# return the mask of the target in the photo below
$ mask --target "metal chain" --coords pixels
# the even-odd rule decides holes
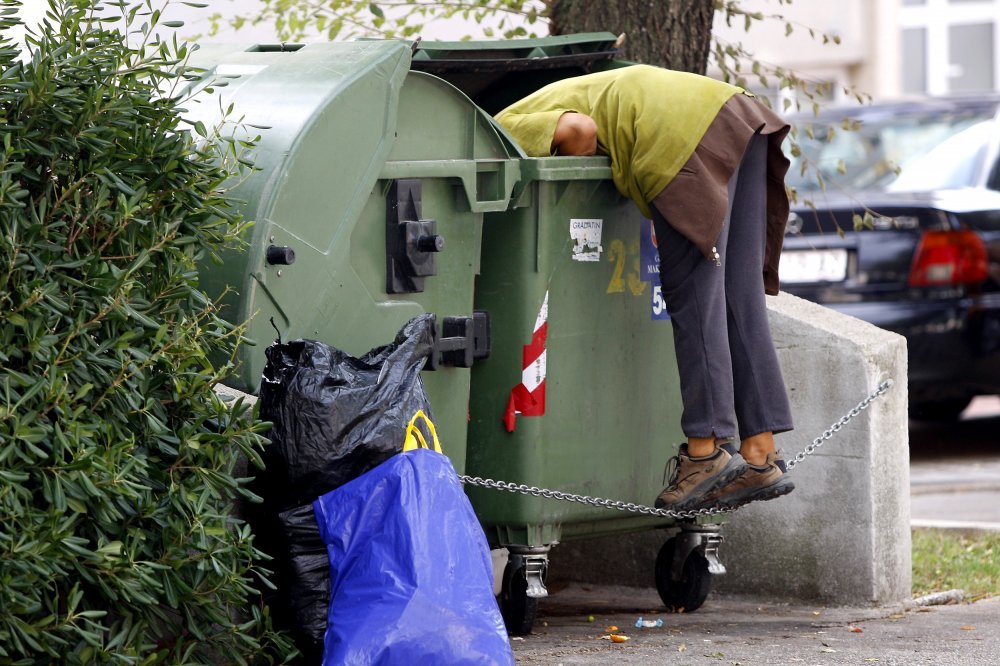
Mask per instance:
[[[687,511],[678,511],[667,509],[658,509],[638,504],[614,500],[581,495],[510,482],[495,480],[476,476],[460,475],[460,480],[466,484],[516,493],[584,504],[634,513],[680,519],[690,519],[724,514],[735,510],[716,507],[711,507]],[[817,448],[830,439],[850,421],[857,416],[893,385],[893,380],[889,379],[880,384],[875,391],[868,396],[815,439],[792,459],[785,464],[789,471],[808,456],[814,454]]]
[[[707,516],[718,515],[732,510],[730,509],[710,508],[688,511],[677,511],[665,509],[658,509],[638,504],[569,493],[509,482],[493,480],[486,478],[461,475],[459,480],[470,485],[508,491],[510,492],[584,504],[641,514],[666,517],[689,519],[701,516]]]
[[[878,386],[876,390],[869,395],[839,420],[817,437],[791,460],[786,463],[786,469],[790,471],[808,456],[813,454],[821,446],[838,432],[851,420],[869,407],[871,403],[886,392],[893,384],[893,379],[887,379]]]

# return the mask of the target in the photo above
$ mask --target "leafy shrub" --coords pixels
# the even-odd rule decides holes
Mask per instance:
[[[195,137],[181,119],[187,46],[155,37],[159,15],[148,0],[49,0],[49,13],[22,48],[12,41],[14,0],[0,0],[0,347],[0,663],[239,663],[280,660],[290,648],[282,636],[274,634],[256,588],[261,582],[249,528],[230,517],[233,503],[248,494],[234,469],[241,452],[257,462],[263,425],[241,403],[229,411],[212,389],[233,368],[213,365],[209,358],[232,359],[243,330],[225,323],[198,287],[196,261],[235,243],[243,226],[224,188],[233,171],[212,142]]]

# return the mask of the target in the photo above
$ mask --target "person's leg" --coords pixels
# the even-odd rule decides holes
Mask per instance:
[[[787,494],[795,487],[785,476],[772,434],[792,429],[792,421],[787,395],[768,325],[762,273],[766,223],[766,177],[767,139],[758,134],[750,141],[737,175],[737,181],[731,199],[731,216],[728,234],[728,252],[725,256],[726,270],[727,328],[733,369],[735,405],[741,440],[740,455],[749,464],[725,485],[715,487],[703,497],[703,503],[734,507],[751,501],[771,499]]]
[[[737,429],[733,405],[733,378],[726,322],[725,285],[725,267],[705,258],[695,246],[676,230],[654,209],[654,224],[661,262],[660,271],[664,300],[671,319],[683,407],[681,425],[688,441],[680,450],[675,460],[676,466],[669,484],[656,499],[656,506],[685,510],[700,502],[702,496],[738,477],[746,465],[742,460],[717,447],[716,440],[736,436]],[[717,248],[721,256],[725,253],[726,234],[724,229]]]
[[[766,227],[766,179],[767,137],[755,135],[748,146],[739,170],[733,200],[726,260],[726,276],[727,327],[734,382],[734,404],[741,437],[741,454],[752,464],[764,464],[767,455],[775,450],[773,433],[792,429],[792,419],[786,390],[769,329],[763,281],[763,263]]]
[[[654,216],[661,257],[661,276],[667,308],[674,320],[675,342],[684,406],[682,426],[689,440],[688,450],[680,451],[676,476],[657,500],[657,504],[685,510],[714,504],[730,506],[783,495],[795,488],[779,467],[772,433],[792,429],[787,396],[768,327],[762,270],[766,227],[766,138],[756,135],[751,141],[741,164],[729,183],[729,210],[717,248],[723,267],[707,261],[661,218]],[[705,436],[706,423],[723,422],[718,416],[723,399],[734,406],[741,439],[740,456],[727,461],[722,471],[716,461],[722,450],[699,461],[690,457],[715,448],[714,437],[729,437],[730,431],[715,428]],[[723,333],[716,299],[722,297],[727,323]],[[691,404],[697,405],[695,413],[689,414]],[[683,486],[685,472],[690,480]]]
[[[660,259],[660,275],[664,301],[671,320],[683,408],[680,426],[692,445],[713,443],[715,439],[735,436],[738,432],[733,407],[733,376],[726,323],[725,268],[705,258],[691,242],[673,228],[654,208],[653,219]],[[725,228],[718,249],[720,255],[725,252]]]

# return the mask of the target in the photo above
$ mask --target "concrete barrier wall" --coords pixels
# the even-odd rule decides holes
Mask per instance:
[[[797,486],[793,493],[777,500],[752,504],[733,514],[723,530],[724,542],[719,554],[729,573],[713,580],[713,590],[785,601],[814,601],[839,605],[887,604],[910,598],[911,566],[908,435],[905,338],[786,294],[768,299],[770,321],[796,421],[796,430],[777,437],[787,459],[808,445],[886,379],[892,379],[895,385],[790,473]],[[560,544],[551,551],[550,585],[556,589],[560,580],[646,586],[653,584],[653,565],[657,551],[669,535],[661,531],[647,532]]]

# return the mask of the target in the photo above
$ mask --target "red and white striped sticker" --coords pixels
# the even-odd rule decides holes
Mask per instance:
[[[516,416],[540,416],[545,414],[546,350],[548,307],[548,292],[546,292],[534,326],[531,342],[523,347],[522,378],[521,382],[511,390],[503,421],[508,432],[514,432],[516,425]]]

